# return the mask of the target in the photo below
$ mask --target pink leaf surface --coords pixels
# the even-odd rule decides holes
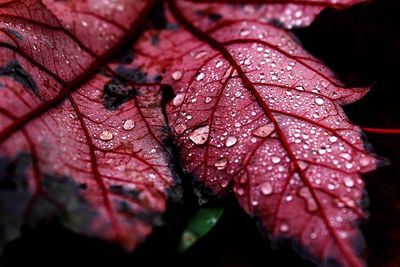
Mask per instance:
[[[289,30],[276,25],[273,11],[302,10],[300,17],[293,16],[281,22],[287,27],[308,24],[323,6],[348,5],[348,1],[338,3],[323,1],[301,1],[287,5],[275,4],[261,6],[253,5],[198,4],[181,1],[169,1],[170,18],[182,26],[178,30],[159,33],[160,42],[157,48],[163,54],[149,48],[146,37],[135,47],[143,56],[136,61],[153,66],[155,61],[164,62],[168,72],[163,82],[173,85],[176,95],[168,108],[169,122],[178,144],[182,151],[182,162],[187,172],[193,175],[198,183],[204,186],[199,193],[203,197],[211,192],[220,197],[233,190],[244,209],[258,220],[273,240],[290,239],[300,245],[301,250],[323,266],[337,263],[342,266],[360,266],[364,264],[360,256],[363,240],[357,225],[365,216],[362,207],[364,183],[359,174],[376,169],[376,160],[365,148],[360,128],[349,122],[340,105],[354,102],[368,92],[367,88],[346,88],[331,71],[301,48],[293,39]],[[214,14],[215,19],[210,19],[210,14]]]
[[[297,0],[167,1],[166,26],[147,28],[133,46],[134,60],[123,65],[109,60],[128,40],[136,36],[155,1],[28,1],[10,1],[0,4],[1,45],[0,60],[0,182],[13,180],[16,188],[0,193],[0,200],[11,199],[19,205],[7,204],[0,211],[10,216],[2,223],[9,227],[7,239],[16,237],[18,229],[9,226],[11,220],[17,226],[53,215],[60,217],[63,223],[74,230],[117,242],[131,250],[147,236],[166,208],[167,194],[175,189],[170,166],[171,156],[162,143],[168,134],[167,124],[181,151],[181,160],[186,172],[194,176],[200,197],[222,197],[233,191],[244,210],[259,221],[262,229],[275,241],[291,239],[303,253],[322,266],[364,266],[360,256],[363,240],[357,223],[365,217],[362,202],[364,198],[364,183],[359,175],[376,168],[377,161],[366,148],[360,128],[350,122],[340,106],[356,101],[369,91],[365,88],[346,88],[329,69],[305,51],[292,36],[289,28],[308,25],[324,7],[344,8],[361,1]],[[160,104],[162,100],[160,85],[172,85],[175,97],[164,111]]]
[[[161,99],[158,86],[130,86],[97,72],[101,65],[108,62],[110,55],[119,49],[139,29],[144,17],[151,7],[152,1],[43,1],[8,1],[0,5],[1,44],[0,55],[1,69],[0,85],[0,155],[2,184],[11,183],[16,185],[3,191],[1,197],[4,204],[1,209],[6,239],[16,238],[20,224],[34,222],[52,216],[59,216],[65,225],[76,231],[114,241],[131,250],[148,235],[166,208],[167,192],[174,184],[169,166],[169,155],[160,143],[166,134],[162,129],[165,125],[159,103]],[[133,99],[128,103],[112,103],[122,97]]]

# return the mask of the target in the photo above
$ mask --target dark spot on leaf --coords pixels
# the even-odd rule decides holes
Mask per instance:
[[[151,37],[151,43],[153,46],[157,46],[159,43],[159,36],[157,34],[153,34]]]
[[[55,218],[59,219],[67,226],[73,230],[82,231],[89,229],[90,223],[95,216],[95,211],[80,194],[80,185],[75,183],[71,177],[54,174],[43,174],[41,186],[46,193],[46,197],[42,196],[39,196],[30,214],[29,221],[33,226],[43,221],[49,221]]]
[[[216,12],[214,12],[208,9],[203,9],[205,10],[200,10],[196,11],[196,14],[199,16],[203,17],[207,17],[210,21],[215,22],[219,21],[222,17],[222,15]]]
[[[124,84],[118,80],[112,80],[104,86],[104,88],[103,103],[107,110],[113,111],[117,109],[121,105],[132,99],[136,94],[136,90]]]
[[[276,19],[273,19],[269,20],[269,23],[279,28],[285,28],[285,26],[280,20]]]
[[[147,76],[147,74],[138,68],[127,68],[123,66],[118,66],[116,70],[116,71],[120,76],[129,81],[139,83],[145,83],[148,81]]]
[[[39,98],[40,98],[40,94],[37,86],[35,82],[28,72],[22,68],[22,66],[15,60],[13,60],[5,66],[0,68],[0,76],[7,76],[11,77],[15,80],[20,83],[24,86],[24,88],[28,89],[32,92]]]
[[[119,201],[117,205],[117,211],[126,215],[130,217],[135,215],[134,214],[133,211],[130,206],[126,201]]]
[[[112,185],[109,187],[109,191],[113,193],[118,194],[122,196],[131,197],[129,198],[137,199],[140,194],[140,191],[137,190],[124,188],[122,185]]]
[[[114,58],[117,63],[124,64],[128,64],[132,62],[134,58],[134,54],[131,48],[131,46],[124,48],[119,50],[120,52],[116,54]]]
[[[113,193],[116,193],[121,194],[123,191],[123,187],[120,185],[112,185],[109,187],[109,191]]]
[[[82,190],[86,190],[88,187],[86,183],[82,183],[79,185],[79,189]]]
[[[137,198],[140,194],[140,191],[136,190],[132,190],[134,189],[130,190],[126,193],[133,198]]]
[[[23,36],[18,32],[12,29],[8,28],[4,28],[4,30],[14,36],[20,40],[23,40]]]
[[[175,23],[168,23],[166,30],[167,29],[173,31],[178,29],[179,28],[179,24]]]
[[[172,86],[168,85],[164,85],[166,86],[163,86],[161,91],[162,93],[162,99],[161,103],[166,104],[172,101],[172,100],[175,96]]]
[[[208,19],[211,21],[215,22],[219,21],[222,17],[222,15],[218,13],[212,13],[208,15]]]

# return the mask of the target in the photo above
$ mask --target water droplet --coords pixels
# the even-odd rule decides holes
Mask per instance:
[[[202,126],[192,131],[189,135],[189,139],[196,144],[198,144],[198,145],[206,143],[208,139],[209,135],[210,129],[209,125],[205,125],[207,126]]]
[[[291,195],[289,195],[285,197],[285,199],[288,203],[289,202],[293,200],[293,196]]]
[[[200,81],[205,78],[205,74],[201,72],[202,73],[200,73],[196,76],[196,80],[199,81]]]
[[[214,164],[214,165],[218,170],[222,170],[226,168],[227,164],[227,159],[223,158],[221,158],[217,160]]]
[[[226,188],[228,186],[229,182],[229,180],[222,180],[221,183],[220,182],[222,188]]]
[[[276,156],[273,156],[271,159],[273,163],[277,164],[278,163],[281,161],[281,158]]]
[[[250,33],[250,31],[245,29],[243,29],[240,31],[240,35],[244,37],[249,35]]]
[[[243,188],[238,188],[237,187],[236,192],[239,196],[241,196],[245,193],[244,192]]]
[[[338,234],[341,239],[345,239],[348,238],[348,234],[347,233],[343,231],[339,231]]]
[[[227,138],[226,143],[225,142],[226,147],[230,147],[236,144],[237,142],[237,137],[233,136],[231,136]]]
[[[218,61],[216,64],[216,68],[221,68],[223,66],[223,62],[222,61]]]
[[[364,167],[368,166],[370,163],[370,159],[365,157],[361,158],[359,161],[361,166]]]
[[[345,159],[347,160],[351,160],[352,158],[350,154],[346,153],[341,153],[340,156]]]
[[[183,75],[182,71],[178,70],[176,71],[174,71],[171,76],[173,76],[171,77],[175,80],[179,80],[181,79]]]
[[[324,100],[323,98],[319,97],[318,96],[315,100],[315,103],[318,105],[323,105],[325,101]]]
[[[272,194],[273,190],[273,189],[272,185],[268,182],[266,182],[262,184],[260,188],[262,194],[264,195],[268,195]]]
[[[343,218],[340,216],[336,216],[335,219],[337,222],[343,222]]]
[[[180,93],[176,95],[172,101],[172,104],[175,106],[179,106],[183,103],[185,96],[183,93]]]
[[[308,163],[301,160],[299,160],[299,164],[298,162],[300,169],[304,171],[306,168],[307,170],[308,164]]]
[[[353,163],[349,162],[348,161],[345,165],[346,169],[351,169],[353,167]]]
[[[239,97],[243,94],[242,93],[241,91],[237,91],[236,93],[235,91],[235,97]]]
[[[296,89],[300,91],[304,91],[305,90],[303,86],[296,86]]]
[[[207,55],[208,53],[208,51],[200,50],[202,51],[197,51],[199,52],[195,53],[194,57],[195,59],[199,59]]]
[[[87,22],[83,20],[81,23],[83,27],[87,27],[88,25],[88,23]]]
[[[104,141],[109,141],[113,139],[113,136],[112,132],[111,132],[108,130],[104,130],[100,135],[100,139]]]
[[[331,190],[335,189],[335,188],[334,184],[330,183],[327,185],[327,186],[329,190]]]
[[[333,135],[329,137],[329,141],[333,143],[337,141],[339,139],[335,136]]]
[[[212,100],[212,98],[210,97],[206,97],[205,100],[206,105],[207,104],[211,102]]]
[[[132,130],[135,126],[135,122],[133,120],[129,119],[125,121],[123,125],[123,129],[127,131]]]
[[[275,128],[274,124],[271,123],[264,125],[257,128],[252,134],[258,137],[264,138],[269,136],[275,129]]]
[[[318,112],[317,112],[313,114],[313,118],[318,119],[320,116]]]
[[[279,228],[280,231],[283,232],[288,232],[290,229],[289,225],[286,223],[282,223]]]
[[[184,124],[177,124],[174,129],[176,130],[174,131],[178,134],[182,134],[187,128],[188,127]]]
[[[350,177],[346,176],[348,177],[345,177],[343,181],[345,186],[348,187],[349,187],[349,188],[354,186],[354,180]]]
[[[304,199],[306,202],[306,206],[308,211],[313,212],[317,211],[318,207],[311,193],[307,187],[302,187],[299,191],[298,193],[300,197]]]
[[[315,239],[317,238],[317,234],[315,232],[311,232],[313,233],[310,233],[310,239],[314,240]]]

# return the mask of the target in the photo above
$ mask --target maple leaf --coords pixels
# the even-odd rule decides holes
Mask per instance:
[[[167,191],[175,184],[169,166],[169,155],[160,142],[165,136],[163,115],[158,104],[162,99],[158,86],[143,86],[136,84],[153,79],[138,70],[125,70],[132,75],[129,82],[97,72],[100,67],[108,62],[111,55],[136,33],[152,5],[153,1],[96,1],[89,3],[82,1],[64,1],[58,2],[29,0],[4,2],[0,7],[1,32],[0,105],[0,137],[1,231],[2,243],[17,237],[21,223],[33,223],[52,217],[59,217],[64,224],[75,231],[97,236],[120,243],[127,249],[132,249],[149,234],[166,208]]]
[[[186,171],[195,177],[195,183],[202,198],[223,196],[233,189],[242,207],[258,221],[273,240],[292,239],[300,250],[320,265],[363,266],[363,261],[359,255],[363,247],[363,239],[357,226],[359,220],[365,217],[362,205],[364,184],[359,174],[375,169],[377,162],[365,147],[360,128],[349,122],[340,105],[351,103],[367,93],[367,88],[347,88],[325,67],[297,44],[287,29],[293,26],[307,25],[324,6],[347,6],[352,1],[280,1],[287,4],[253,5],[228,5],[217,3],[189,3],[198,1],[169,1],[171,24],[181,24],[175,31],[168,29],[157,36],[160,42],[152,46],[148,43],[150,38],[145,35],[135,48],[142,56],[137,59],[141,64],[154,67],[159,62],[165,63],[158,68],[168,70],[163,83],[171,84],[177,94],[168,108],[168,120],[181,151],[181,161]],[[146,33],[154,36],[154,32]],[[279,1],[264,1],[274,3]]]

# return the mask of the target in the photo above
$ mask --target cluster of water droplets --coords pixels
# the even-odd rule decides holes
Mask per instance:
[[[339,231],[339,238],[348,238],[348,230],[343,225],[360,215],[357,211],[362,195],[363,182],[357,173],[369,169],[373,161],[363,150],[363,144],[357,128],[348,123],[341,109],[333,100],[350,93],[344,92],[342,88],[336,89],[325,68],[318,63],[297,58],[306,56],[290,38],[281,32],[274,32],[271,27],[262,27],[251,23],[241,22],[212,34],[221,43],[231,41],[226,47],[238,66],[231,65],[221,57],[214,57],[193,74],[191,86],[181,90],[172,102],[177,120],[174,128],[185,148],[183,155],[186,161],[188,171],[194,171],[196,175],[217,192],[228,185],[231,178],[235,177],[234,190],[240,200],[252,206],[251,210],[281,201],[276,228],[280,233],[289,233],[292,228],[290,215],[284,212],[294,205],[303,208],[309,216],[321,216],[320,209],[329,210],[329,224],[344,229]],[[329,234],[326,226],[308,230],[310,239],[314,240]],[[275,122],[270,120],[261,104],[256,101],[252,90],[256,90],[270,110]],[[200,66],[209,53],[198,50],[191,53],[192,59],[197,57]],[[171,79],[179,82],[185,74],[183,70],[176,70],[171,73]],[[244,86],[241,71],[249,79],[254,88]],[[253,39],[261,41],[235,43],[233,37],[240,40]],[[296,17],[296,12],[286,14]]]

